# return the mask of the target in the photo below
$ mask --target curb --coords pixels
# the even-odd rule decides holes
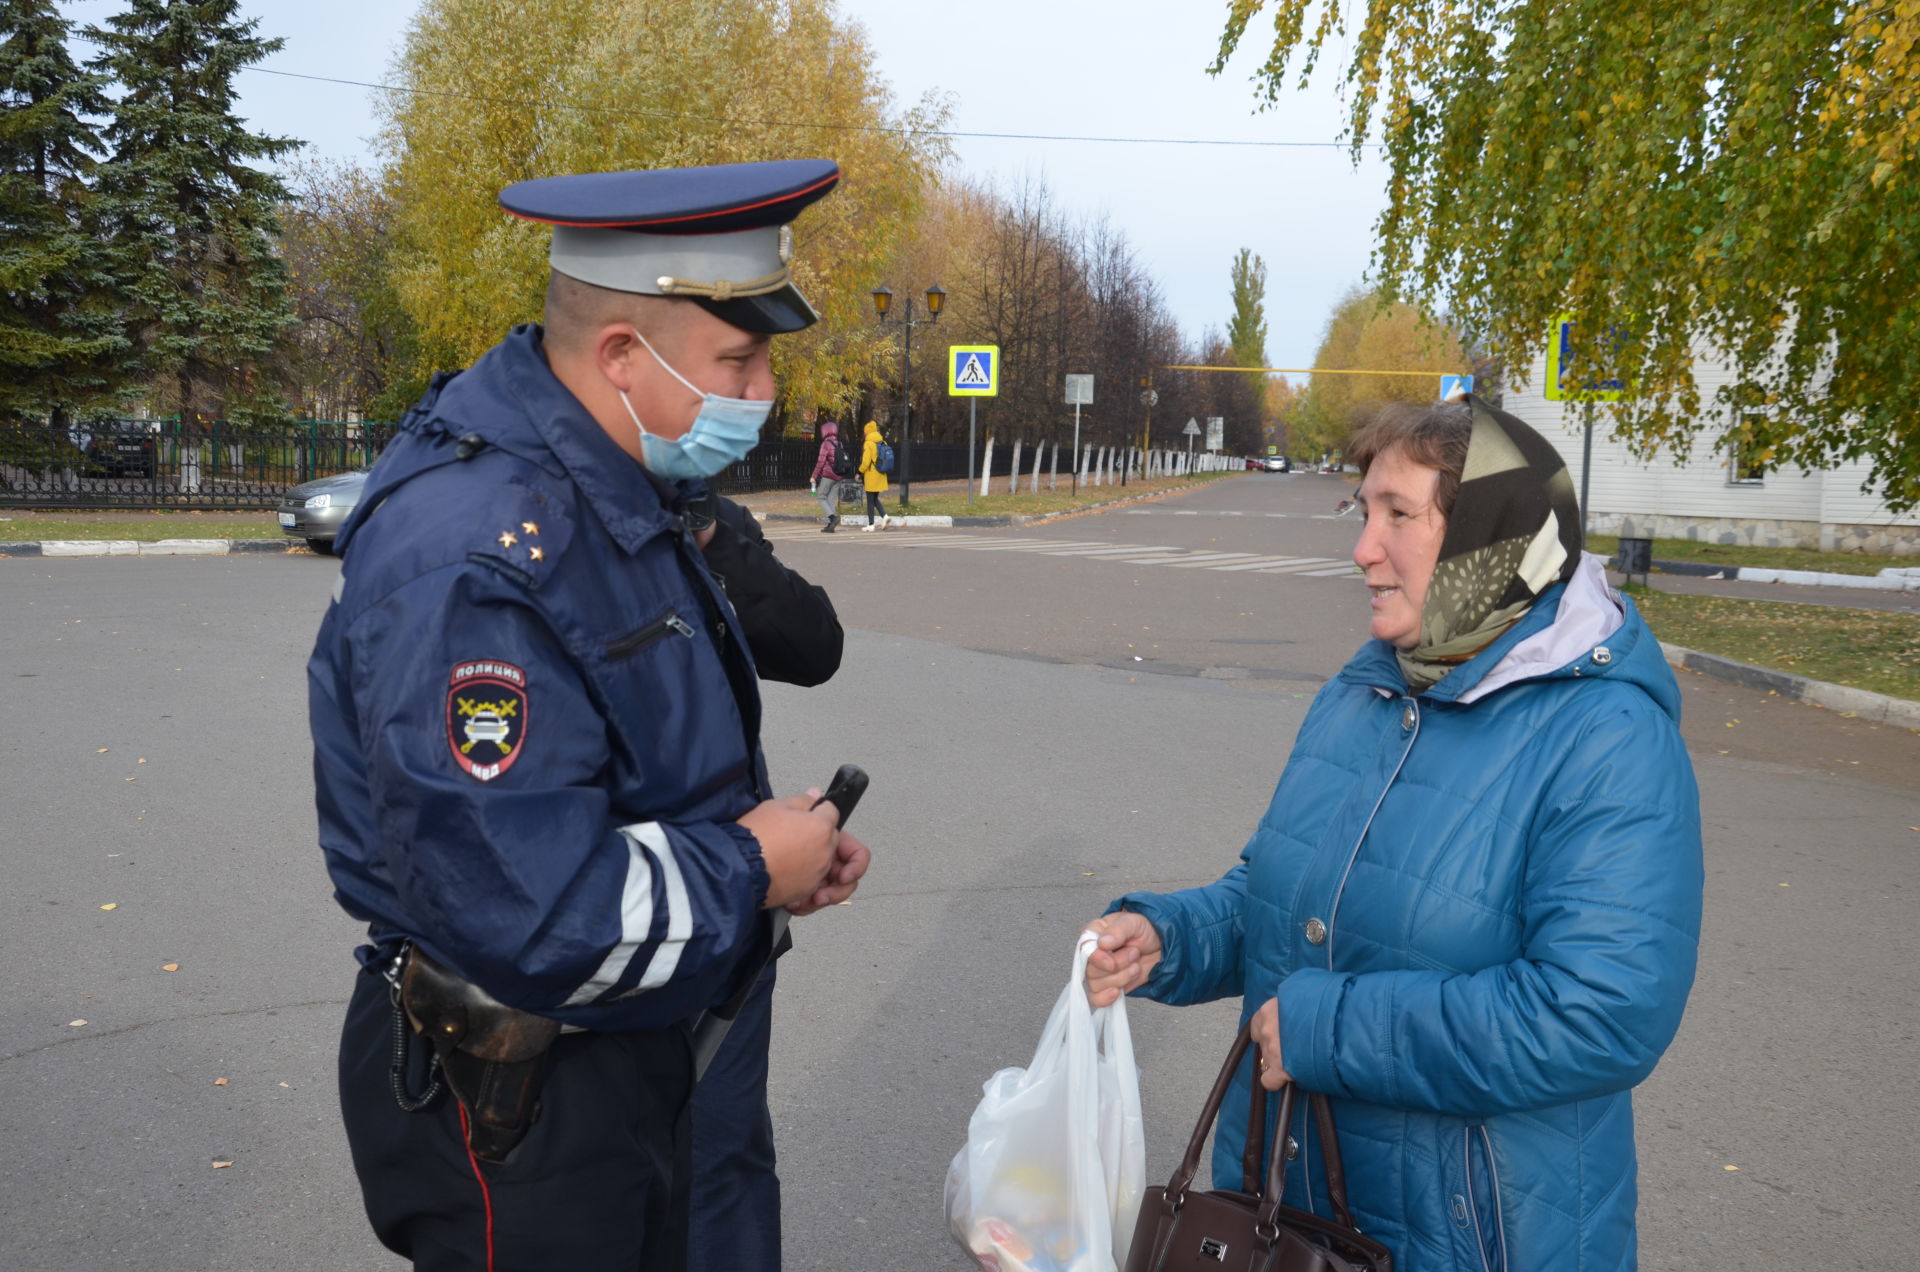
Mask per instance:
[[[1870,721],[1920,731],[1920,703],[1749,665],[1731,659],[1661,642],[1662,651],[1669,664],[1754,689],[1774,692],[1786,699],[1845,713]]]
[[[1872,590],[1920,592],[1920,568],[1882,568],[1877,575],[1861,575],[1822,571],[1793,570],[1758,567],[1718,566],[1696,562],[1653,560],[1650,564],[1657,573],[1704,578],[1790,584],[1794,585],[1867,589]],[[1607,567],[1618,571],[1618,559],[1616,555],[1606,560]]]
[[[0,557],[197,556],[219,556],[249,554],[316,555],[303,539],[289,538],[285,540],[263,539],[165,539],[153,541],[121,540],[67,540],[0,542]]]

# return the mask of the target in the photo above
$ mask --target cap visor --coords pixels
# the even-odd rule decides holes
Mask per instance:
[[[818,321],[818,315],[796,288],[790,284],[766,295],[718,301],[695,297],[691,299],[704,308],[737,328],[758,334],[782,334],[801,330]]]

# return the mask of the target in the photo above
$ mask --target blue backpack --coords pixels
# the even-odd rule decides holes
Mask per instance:
[[[895,460],[893,447],[883,441],[878,441],[876,445],[875,469],[881,473],[889,475],[893,473]]]

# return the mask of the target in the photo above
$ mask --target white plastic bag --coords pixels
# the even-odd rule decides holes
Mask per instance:
[[[944,1190],[949,1231],[990,1272],[1114,1272],[1130,1241],[1144,1184],[1144,1139],[1137,1080],[1124,999],[1096,1011],[1089,1006],[1083,985],[1088,958],[1097,945],[1097,934],[1084,931],[1078,939],[1070,980],[1056,1002],[1029,1067],[1003,1069],[988,1080],[970,1122],[967,1143],[952,1161]]]

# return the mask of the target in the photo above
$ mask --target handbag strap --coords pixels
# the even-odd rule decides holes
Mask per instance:
[[[1310,1095],[1322,1148],[1322,1157],[1326,1173],[1329,1197],[1339,1222],[1350,1229],[1358,1230],[1351,1213],[1347,1196],[1343,1162],[1330,1100],[1325,1094],[1316,1092]]]
[[[1283,1195],[1287,1163],[1283,1144],[1292,1119],[1298,1085],[1290,1082],[1281,1088],[1278,1132],[1266,1163],[1264,1190],[1259,1185],[1261,1158],[1265,1149],[1268,1091],[1252,1076],[1247,1149],[1243,1154],[1243,1191],[1261,1197],[1255,1232],[1263,1235],[1274,1230]],[[1233,1078],[1252,1044],[1250,1023],[1239,1030],[1225,1062],[1207,1098],[1185,1152],[1165,1191],[1176,1210],[1182,1205],[1198,1171],[1200,1157]],[[1357,1232],[1347,1196],[1344,1169],[1331,1103],[1323,1093],[1307,1093],[1313,1108],[1326,1171],[1329,1197],[1338,1223]]]
[[[1242,1027],[1236,1037],[1229,1054],[1206,1100],[1188,1145],[1167,1186],[1166,1194],[1176,1211],[1184,1202],[1188,1191],[1198,1173],[1200,1157],[1207,1139],[1217,1118],[1227,1090],[1251,1043],[1250,1027]]]
[[[1268,1091],[1259,1083],[1256,1071],[1251,1083],[1247,1140],[1242,1162],[1242,1191],[1258,1197],[1277,1196],[1284,1179],[1284,1164],[1279,1172],[1264,1171]],[[1324,1093],[1306,1093],[1313,1109],[1325,1169],[1328,1194],[1336,1220],[1346,1227],[1356,1229],[1347,1195],[1343,1161],[1330,1101]],[[1272,1152],[1284,1162],[1285,1146],[1290,1132],[1292,1101],[1286,1098],[1290,1088],[1283,1088],[1283,1109],[1277,1124]],[[1263,1183],[1262,1174],[1272,1176]]]
[[[1248,1126],[1242,1161],[1242,1191],[1253,1196],[1262,1196],[1265,1156],[1267,1092],[1259,1082],[1257,1069],[1251,1083]]]

